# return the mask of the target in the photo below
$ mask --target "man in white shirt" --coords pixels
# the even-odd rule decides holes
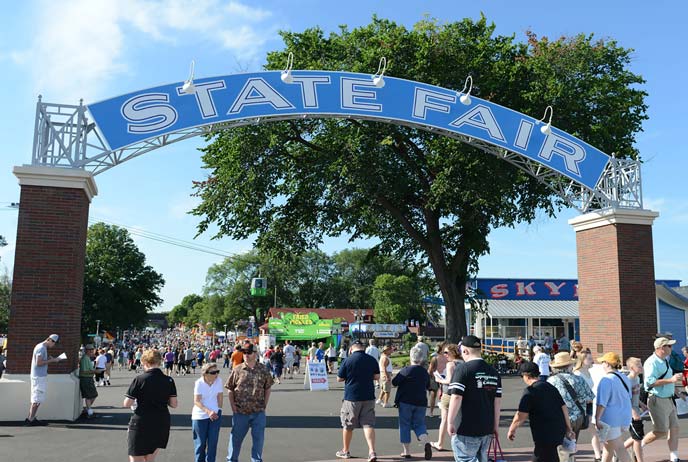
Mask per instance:
[[[366,348],[365,353],[371,356],[377,361],[379,361],[380,357],[380,352],[376,345],[375,339],[370,339],[369,342],[369,346]]]
[[[286,340],[285,345],[283,349],[286,371],[286,373],[290,375],[286,376],[285,374],[285,378],[293,378],[293,369],[295,357],[295,347],[292,345],[290,340]]]
[[[534,355],[533,362],[538,365],[540,372],[540,381],[547,381],[550,374],[550,357],[548,353],[544,352],[540,346],[534,346],[533,351]]]
[[[40,421],[36,418],[37,411],[40,405],[45,399],[47,392],[47,384],[48,364],[59,362],[60,358],[55,358],[48,355],[48,348],[54,347],[59,340],[58,334],[51,334],[46,340],[36,345],[33,351],[30,376],[31,380],[31,402],[29,414],[24,423],[28,426],[45,426],[47,423]]]

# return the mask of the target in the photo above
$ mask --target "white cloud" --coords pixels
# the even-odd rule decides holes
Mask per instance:
[[[29,67],[33,78],[34,90],[50,95],[50,99],[75,100],[82,97],[89,101],[100,98],[109,81],[129,69],[125,51],[145,39],[171,44],[201,42],[215,44],[226,49],[237,58],[253,59],[268,37],[273,34],[275,27],[264,22],[273,16],[269,11],[233,1],[211,0],[75,0],[59,2],[39,0],[35,10],[40,12],[38,17],[34,18],[32,30],[37,31],[31,44],[26,48],[11,51],[4,55],[17,64]]]

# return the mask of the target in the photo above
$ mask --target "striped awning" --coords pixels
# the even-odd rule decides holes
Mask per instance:
[[[574,300],[498,300],[492,299],[488,301],[488,311],[491,316],[495,318],[576,318],[579,316],[578,305],[578,301]]]

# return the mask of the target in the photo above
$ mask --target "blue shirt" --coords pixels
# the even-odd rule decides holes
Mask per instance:
[[[403,368],[392,380],[392,385],[398,388],[395,397],[395,404],[404,403],[423,407],[427,407],[427,391],[429,384],[430,378],[426,369],[418,365],[411,365]]]
[[[674,394],[674,384],[670,383],[662,386],[650,387],[658,380],[671,378],[673,372],[667,359],[661,359],[656,354],[652,354],[644,363],[644,384],[649,394],[662,398],[671,398]]]
[[[359,350],[354,352],[342,362],[337,376],[345,380],[344,400],[351,401],[362,401],[375,400],[374,376],[379,374],[379,366],[377,361],[363,351]]]
[[[632,385],[626,376],[618,372],[616,373],[607,373],[600,381],[597,390],[597,404],[606,407],[600,420],[612,427],[626,427],[630,425],[631,421],[631,393]]]
[[[318,348],[315,353],[316,358],[318,361],[322,361],[324,357],[324,351],[319,348]]]

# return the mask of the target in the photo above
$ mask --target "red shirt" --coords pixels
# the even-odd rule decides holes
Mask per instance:
[[[684,361],[683,380],[683,386],[688,386],[688,359],[687,357]]]

